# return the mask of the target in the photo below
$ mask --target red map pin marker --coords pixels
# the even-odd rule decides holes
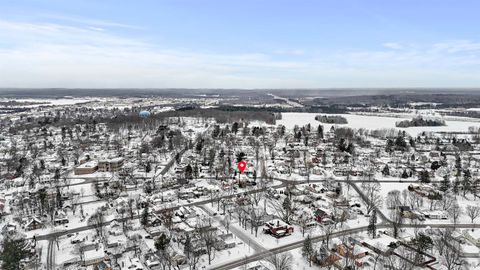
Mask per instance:
[[[243,161],[238,162],[237,166],[241,173],[243,173],[246,167],[246,162],[242,160]]]

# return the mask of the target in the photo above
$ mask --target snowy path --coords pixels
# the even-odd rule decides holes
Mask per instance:
[[[55,250],[54,239],[50,239],[48,243],[47,254],[47,270],[55,270]]]

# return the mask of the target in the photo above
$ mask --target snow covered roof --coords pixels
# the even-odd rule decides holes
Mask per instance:
[[[104,258],[105,254],[104,249],[102,245],[101,245],[96,249],[89,250],[84,252],[84,257],[85,261],[97,260],[103,258]]]
[[[384,252],[389,250],[390,249],[389,246],[391,243],[396,243],[399,241],[398,240],[394,238],[387,235],[381,234],[378,238],[370,239],[365,239],[363,242],[371,247],[376,248]]]
[[[93,168],[97,166],[98,164],[98,162],[96,161],[89,161],[87,162],[82,164],[76,167],[79,168]]]

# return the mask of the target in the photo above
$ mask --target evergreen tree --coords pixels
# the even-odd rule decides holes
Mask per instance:
[[[166,234],[162,233],[155,241],[154,245],[156,249],[162,253],[165,252],[168,247],[170,243],[170,239]]]
[[[375,238],[376,236],[376,225],[377,221],[376,210],[375,208],[372,212],[371,216],[369,220],[368,231],[368,233],[372,235],[372,238]]]
[[[185,169],[185,178],[188,179],[193,179],[193,169],[191,165],[189,164],[188,164]]]
[[[412,138],[410,138],[409,142],[411,147],[415,148],[416,144],[415,145],[415,140]]]
[[[388,164],[386,164],[382,171],[382,174],[385,176],[389,176],[390,174],[390,173],[389,169]]]
[[[318,125],[317,132],[317,136],[319,139],[323,139],[324,138],[324,134],[323,127],[322,125]]]
[[[463,184],[463,196],[465,196],[467,191],[469,191],[471,188],[471,178],[472,180],[471,174],[469,169],[468,169],[464,171]]]
[[[193,249],[190,236],[191,235],[187,234],[186,235],[184,246],[184,255],[188,258],[190,258],[190,256],[193,251]]]
[[[435,171],[441,167],[441,164],[437,161],[433,161],[431,164],[431,168],[434,172]]]
[[[246,155],[244,152],[240,152],[236,155],[237,163],[245,159]]]
[[[24,269],[21,264],[21,261],[31,256],[30,247],[29,243],[23,238],[17,235],[11,236],[6,235],[3,240],[2,245],[2,251],[0,254],[0,259],[2,262],[1,268],[7,270],[13,270]]]
[[[345,139],[343,138],[342,137],[339,141],[338,146],[337,146],[339,150],[343,152],[346,151],[347,147],[347,143]]]
[[[350,142],[347,147],[346,150],[346,152],[351,153],[349,154],[353,155],[355,151],[355,147],[353,143]]]
[[[389,153],[392,153],[394,150],[394,144],[392,140],[390,139],[388,139],[386,145],[385,151]]]
[[[235,134],[237,134],[239,127],[239,126],[238,122],[234,122],[232,125],[232,132]]]
[[[460,185],[459,181],[458,176],[457,176],[454,182],[453,189],[454,194],[457,195],[458,195],[459,187],[459,183]]]
[[[419,177],[420,182],[425,183],[430,183],[430,176],[428,171],[424,170],[420,172]]]
[[[322,165],[325,167],[328,163],[327,156],[325,151],[323,151],[322,156]]]
[[[149,162],[147,162],[145,168],[146,173],[149,173],[151,170],[151,163]]]
[[[286,127],[283,125],[281,125],[280,131],[280,135],[283,137],[284,136],[286,131]]]
[[[193,169],[193,173],[195,178],[198,178],[199,176],[199,168],[197,163],[195,163]]]
[[[61,192],[59,187],[57,187],[56,190],[56,200],[57,206],[58,208],[62,208],[63,204],[63,201]]]
[[[291,221],[289,220],[292,212],[292,205],[291,201],[289,197],[286,197],[283,202],[282,205],[282,206],[284,210],[285,216],[284,214],[285,222],[289,223]]]
[[[141,223],[143,226],[147,226],[148,225],[149,209],[149,205],[147,202],[143,211],[141,219]]]
[[[449,176],[447,173],[446,176],[445,174],[441,183],[440,189],[441,191],[446,192],[450,187],[450,181]]]
[[[399,150],[404,151],[407,149],[407,143],[405,141],[404,137],[399,135],[395,140],[395,148]]]
[[[414,261],[417,263],[421,263],[423,261],[423,257],[422,253],[433,247],[433,240],[428,236],[422,233],[420,233],[413,241],[417,248],[420,252],[417,252],[415,255]]]
[[[201,152],[203,148],[203,141],[204,141],[203,139],[199,139],[197,142],[196,147],[196,149],[195,147],[197,153],[201,153]]]
[[[311,235],[308,235],[303,244],[302,251],[303,256],[307,257],[308,263],[309,261],[309,265],[311,268],[312,258],[314,256],[315,252],[310,236]]]
[[[300,141],[302,136],[302,132],[300,131],[299,131],[295,134],[295,138],[298,143]]]
[[[165,137],[162,133],[162,135],[156,137],[152,139],[151,144],[153,147],[158,148],[162,148],[164,145],[165,141]]]
[[[56,168],[54,174],[54,182],[57,184],[59,181],[61,175],[60,173],[60,169],[58,168]]]
[[[43,214],[46,209],[47,203],[47,193],[45,188],[44,188],[37,190],[37,196],[39,201],[40,213]]]
[[[461,157],[457,154],[456,156],[455,167],[457,170],[457,176],[460,176],[461,175],[462,163]]]

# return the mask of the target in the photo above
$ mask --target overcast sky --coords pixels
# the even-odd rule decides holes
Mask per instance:
[[[402,0],[396,1],[376,0],[304,0],[151,0],[120,1],[116,0],[0,0],[0,87],[130,87],[153,88],[176,87],[201,88],[311,88],[344,87],[480,87],[480,1],[449,0]]]

